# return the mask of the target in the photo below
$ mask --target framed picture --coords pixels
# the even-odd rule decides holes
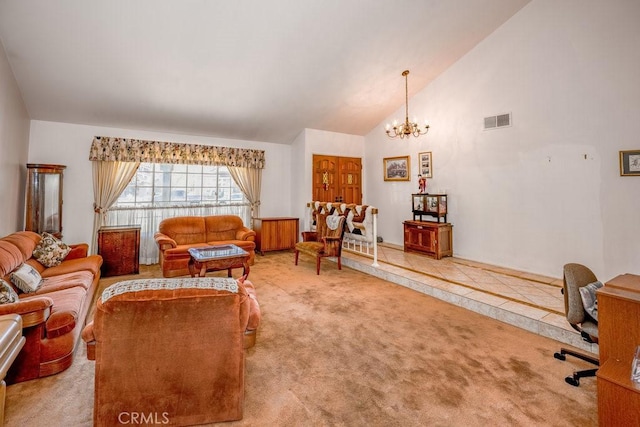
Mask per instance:
[[[419,154],[419,174],[426,178],[432,178],[432,152],[423,152]]]
[[[410,160],[409,156],[404,156],[400,157],[383,158],[384,178],[385,181],[410,181]]]
[[[640,150],[632,150],[628,151],[620,151],[620,176],[640,176]]]

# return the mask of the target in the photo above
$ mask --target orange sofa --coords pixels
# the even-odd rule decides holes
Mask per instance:
[[[196,278],[164,278],[123,281],[107,287],[98,299],[94,320],[85,327],[82,336],[87,343],[87,357],[95,363],[94,426],[114,426],[122,424],[137,424],[131,417],[133,412],[152,418],[143,424],[197,425],[242,419],[243,413],[245,374],[245,350],[254,345],[261,314],[253,283],[247,280],[217,277]]]
[[[240,217],[233,215],[217,215],[204,217],[192,216],[169,218],[162,221],[159,226],[159,230],[154,237],[159,249],[159,260],[164,277],[168,278],[178,276],[189,275],[188,263],[190,258],[188,249],[194,247],[203,247],[216,245],[233,244],[250,253],[249,265],[253,265],[255,257],[255,232],[244,225]]]
[[[24,347],[12,365],[7,375],[7,382],[12,383],[24,381],[58,373],[68,368],[72,363],[75,349],[85,323],[85,319],[99,281],[102,257],[98,255],[87,256],[88,244],[70,245],[72,249],[59,265],[47,268],[31,256],[41,238],[39,234],[29,231],[19,231],[0,239],[0,277],[12,286],[18,295],[18,301],[0,305],[0,315],[15,313],[22,316],[23,335],[26,339]],[[29,264],[37,270],[43,280],[37,291],[30,293],[24,293],[12,284],[10,278],[11,273],[24,263]]]

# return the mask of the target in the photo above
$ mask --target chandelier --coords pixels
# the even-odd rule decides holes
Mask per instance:
[[[427,133],[429,129],[429,125],[425,122],[424,126],[420,126],[416,121],[410,122],[408,116],[408,78],[409,70],[404,70],[401,75],[405,77],[405,100],[406,104],[405,115],[405,119],[404,123],[398,124],[397,120],[393,121],[393,126],[386,124],[386,133],[388,137],[393,138],[401,137],[401,139],[408,138],[412,135],[416,137]]]

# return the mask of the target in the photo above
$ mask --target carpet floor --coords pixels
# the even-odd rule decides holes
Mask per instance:
[[[561,346],[558,342],[441,301],[428,296],[345,267],[340,272],[334,263],[324,261],[320,276],[315,274],[315,261],[302,255],[296,268],[291,252],[276,252],[257,257],[248,278],[255,284],[262,311],[262,321],[255,346],[249,350],[246,359],[246,390],[243,420],[224,424],[232,426],[597,426],[596,379],[584,379],[579,387],[568,386],[563,379],[574,370],[590,367],[576,360],[558,361],[552,355]],[[5,426],[92,426],[93,388],[93,362],[87,360],[85,346],[80,344],[72,367],[58,375],[9,386],[7,390]],[[159,267],[145,267],[138,278],[160,276]],[[131,276],[101,279],[101,288]]]

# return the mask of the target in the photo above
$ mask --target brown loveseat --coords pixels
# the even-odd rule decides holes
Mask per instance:
[[[17,302],[8,303],[0,305],[0,315],[14,313],[21,315],[26,343],[8,373],[7,382],[13,383],[55,374],[68,368],[72,363],[74,352],[99,280],[102,258],[98,255],[87,256],[88,244],[70,245],[72,249],[60,265],[47,268],[31,256],[42,236],[30,231],[20,231],[0,239],[0,275],[7,283],[11,283],[10,274],[24,263],[31,265],[39,272],[43,279],[42,284],[38,290],[32,293],[24,293],[14,286],[19,298]]]
[[[164,219],[159,226],[159,230],[154,236],[159,248],[159,260],[164,277],[175,277],[189,274],[188,264],[190,257],[188,249],[194,247],[203,247],[215,245],[234,244],[250,253],[249,264],[253,266],[255,255],[255,232],[244,226],[242,219],[234,215],[204,216],[206,217],[189,216]]]
[[[81,335],[87,343],[87,357],[95,363],[94,426],[113,426],[123,424],[136,424],[131,417],[138,415],[150,418],[143,424],[196,425],[241,419],[243,415],[245,364],[245,349],[252,347],[260,320],[260,310],[253,285],[249,280],[215,277],[196,278],[166,278],[123,281],[106,288],[98,300],[93,322],[88,324]]]

